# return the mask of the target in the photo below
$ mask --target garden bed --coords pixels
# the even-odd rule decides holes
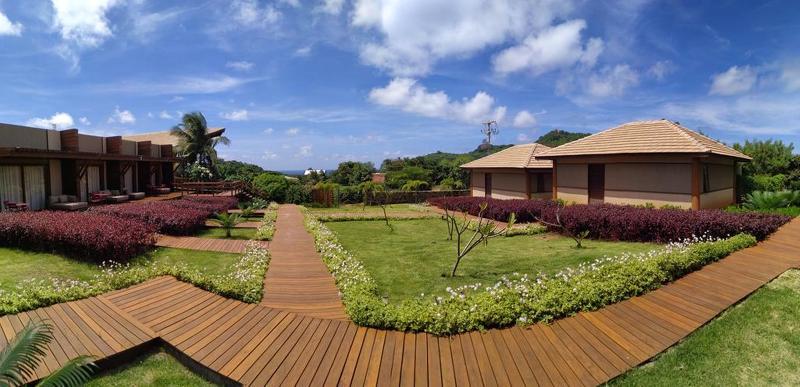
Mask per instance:
[[[549,200],[504,200],[477,197],[433,198],[430,203],[439,207],[468,213],[474,215],[479,214],[481,203],[487,203],[485,217],[505,222],[513,212],[520,222],[532,222],[540,218],[551,223],[555,223],[557,210],[564,226],[573,233],[588,232],[588,237],[594,239],[652,242],[665,242],[678,241],[697,236],[705,236],[715,238],[724,238],[741,233],[745,233],[762,240],[789,221],[791,217],[780,215],[750,212],[746,213],[734,213],[721,210],[702,210],[694,211],[675,209],[659,209],[605,204],[601,205],[568,205],[559,210],[559,203]]]
[[[153,202],[138,202],[94,207],[88,212],[109,215],[123,218],[137,220],[153,226],[159,233],[171,235],[191,235],[203,230],[207,218],[216,213],[224,212],[236,205],[237,199],[228,197],[187,197],[182,199]]]

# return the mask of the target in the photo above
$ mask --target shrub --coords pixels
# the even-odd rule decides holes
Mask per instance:
[[[282,175],[273,173],[264,173],[255,177],[252,182],[253,186],[267,195],[265,199],[278,202],[284,202],[286,198],[286,191],[289,184],[286,177]]]
[[[692,211],[673,209],[660,209],[604,204],[602,205],[570,205],[563,209],[560,214],[562,224],[571,232],[577,233],[588,231],[588,238],[612,240],[652,242],[666,242],[683,240],[698,235],[705,235],[716,238],[722,238],[741,233],[748,233],[761,241],[791,218],[785,216],[759,213],[733,213],[720,210],[706,210]],[[555,222],[556,202],[548,200],[504,200],[474,197],[429,198],[431,204],[441,207],[477,215],[480,204],[485,202],[489,204],[485,216],[503,222],[512,213],[516,213],[519,222],[534,222],[536,217],[551,222]]]
[[[0,315],[13,314],[46,306],[90,297],[137,284],[159,276],[170,275],[216,294],[250,303],[259,303],[263,294],[263,279],[269,265],[270,255],[266,249],[255,243],[248,243],[242,258],[231,267],[229,272],[225,274],[208,275],[197,269],[183,264],[165,264],[155,263],[131,265],[112,262],[103,262],[103,271],[88,281],[49,279],[31,279],[17,286],[13,292],[0,289]]]
[[[744,199],[743,207],[752,210],[763,210],[783,208],[800,205],[800,191],[793,191],[786,190],[773,192],[765,191],[755,191],[746,195]]]
[[[206,218],[210,215],[209,210],[200,204],[176,201],[169,201],[107,205],[90,208],[89,213],[104,214],[144,222],[153,226],[159,233],[173,235],[190,235],[198,232],[204,228]]]
[[[143,252],[154,244],[154,227],[140,221],[90,212],[69,212],[41,211],[37,212],[13,212],[0,213],[0,245],[14,247],[60,253],[69,256],[83,258],[99,262],[111,259],[119,261],[125,261]]]
[[[644,293],[738,250],[754,245],[757,241],[752,236],[741,234],[725,239],[694,238],[645,253],[603,258],[571,268],[566,269],[552,277],[543,275],[534,276],[515,274],[489,286],[477,284],[446,290],[445,296],[422,297],[400,303],[388,303],[381,297],[375,281],[360,261],[342,247],[333,232],[306,211],[306,227],[314,235],[317,248],[336,281],[349,317],[359,325],[407,331],[424,331],[440,335],[549,320],[584,311],[588,311]]]
[[[355,204],[363,202],[363,190],[362,185],[357,185],[353,186],[339,186],[337,191],[338,197],[338,202],[341,204]]]
[[[275,224],[277,217],[278,204],[272,201],[267,208],[264,216],[256,231],[254,239],[263,241],[268,240],[272,240],[275,230]]]

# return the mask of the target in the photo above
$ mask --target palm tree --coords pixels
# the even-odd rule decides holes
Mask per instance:
[[[0,386],[20,386],[34,378],[34,372],[41,361],[47,354],[47,346],[52,340],[52,327],[44,322],[32,322],[25,326],[0,354]],[[92,373],[96,367],[89,356],[81,356],[69,361],[62,367],[40,382],[38,386],[80,386],[86,383],[90,378]]]
[[[178,138],[178,153],[182,160],[182,164],[198,163],[209,168],[216,176],[217,172],[215,166],[218,160],[217,154],[215,149],[216,145],[221,144],[228,145],[231,141],[226,137],[221,135],[221,133],[209,133],[206,120],[202,113],[199,112],[185,113],[182,118],[182,122],[171,129],[170,133],[174,136]]]
[[[217,213],[214,218],[210,219],[212,221],[216,223],[225,230],[226,234],[226,238],[231,238],[231,231],[235,226],[241,222],[239,214],[232,214],[225,212],[222,213]]]

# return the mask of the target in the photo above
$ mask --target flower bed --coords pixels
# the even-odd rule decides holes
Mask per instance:
[[[92,208],[89,212],[111,215],[119,217],[138,220],[153,225],[159,233],[173,235],[189,235],[197,233],[204,228],[206,219],[215,213],[226,211],[234,206],[237,200],[229,197],[188,197],[183,199],[154,202],[116,204],[112,205],[105,205]]]
[[[255,243],[248,243],[245,252],[239,261],[232,266],[230,272],[225,274],[207,275],[195,268],[182,264],[177,265],[158,263],[135,265],[103,262],[103,271],[92,279],[87,281],[48,279],[29,280],[19,285],[14,292],[0,290],[0,315],[17,313],[58,303],[81,299],[128,287],[159,276],[170,275],[216,294],[250,303],[259,303],[263,294],[263,279],[269,265],[270,255],[266,249]]]
[[[266,209],[265,214],[263,218],[256,231],[255,240],[267,241],[272,239],[274,235],[275,229],[275,224],[277,217],[278,204],[272,201]]]
[[[119,261],[125,261],[143,252],[154,244],[154,227],[139,221],[90,212],[66,212],[40,211],[38,212],[12,212],[0,213],[0,245],[19,248],[60,253],[68,256],[82,258],[99,262],[111,259]]]
[[[757,239],[749,235],[741,234],[725,239],[697,238],[670,244],[664,248],[641,254],[624,254],[620,256],[599,259],[590,263],[566,269],[552,277],[545,276],[513,275],[488,286],[477,284],[447,290],[443,295],[404,301],[400,303],[387,303],[381,296],[375,281],[360,261],[343,248],[332,231],[306,211],[305,225],[314,236],[317,248],[335,279],[350,318],[359,325],[407,331],[424,331],[440,335],[512,325],[516,323],[525,324],[567,316],[582,311],[592,310],[646,292],[740,249],[754,245]]]
[[[754,236],[761,241],[791,219],[786,216],[757,213],[732,213],[721,210],[707,210],[691,211],[676,209],[658,209],[604,204],[602,205],[569,205],[563,208],[560,213],[562,224],[574,233],[589,231],[588,238],[627,241],[660,242],[680,241],[698,235],[705,235],[717,238],[723,238],[740,233],[746,233]],[[504,222],[511,213],[515,213],[519,222],[531,222],[540,217],[548,222],[555,222],[555,214],[558,206],[556,202],[548,200],[503,200],[474,197],[432,198],[429,203],[440,207],[469,213],[476,216],[480,210],[479,205],[485,202],[489,204],[484,216]]]

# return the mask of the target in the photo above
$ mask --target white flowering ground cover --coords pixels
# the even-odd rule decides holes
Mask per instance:
[[[153,262],[141,264],[121,264],[113,262],[103,262],[100,272],[88,279],[80,280],[65,280],[57,278],[30,279],[16,285],[15,290],[0,289],[0,315],[16,313],[58,303],[81,299],[134,285],[159,276],[170,275],[178,279],[223,296],[255,304],[261,300],[263,289],[263,279],[268,267],[270,259],[269,252],[259,244],[252,242],[247,244],[246,249],[239,260],[221,274],[208,274],[199,268],[183,263],[168,264],[160,262]]]
[[[507,276],[492,284],[472,284],[444,290],[443,295],[407,299],[399,303],[389,302],[381,296],[376,282],[362,263],[343,247],[330,229],[307,211],[305,215],[306,228],[314,235],[317,248],[335,279],[350,318],[358,324],[372,327],[446,334],[518,324],[527,324],[567,316],[580,311],[591,310],[646,292],[740,249],[754,245],[756,241],[754,237],[742,234],[719,240],[697,237],[646,252],[606,257],[565,269],[553,275],[519,273]]]
[[[254,240],[267,241],[272,240],[275,232],[275,223],[277,219],[277,211],[279,206],[276,202],[271,202],[266,209],[264,216],[259,225],[256,232]]]

